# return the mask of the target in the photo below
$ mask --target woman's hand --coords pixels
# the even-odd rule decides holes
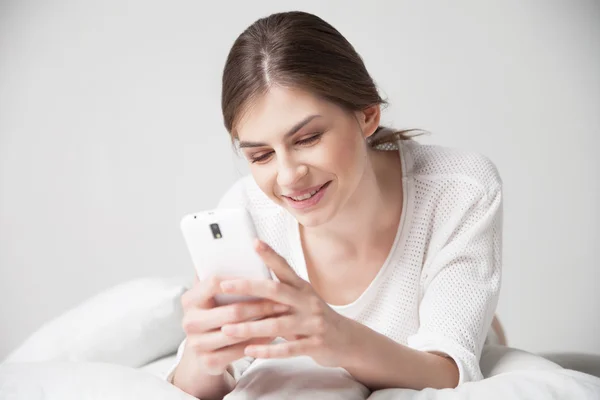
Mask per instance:
[[[194,359],[194,363],[200,366],[202,371],[209,375],[219,375],[224,373],[230,363],[244,357],[244,348],[251,343],[268,343],[274,339],[264,336],[248,342],[248,338],[227,336],[221,330],[222,326],[276,315],[288,311],[288,307],[269,300],[262,300],[243,302],[217,307],[214,300],[215,295],[221,293],[220,283],[224,278],[215,277],[202,281],[196,280],[193,288],[187,291],[181,298],[184,313],[182,325],[186,335],[185,353]]]
[[[305,355],[312,357],[320,365],[334,367],[346,365],[353,329],[356,323],[332,310],[315,292],[310,284],[298,276],[284,259],[263,242],[257,241],[256,250],[266,264],[276,275],[280,282],[272,280],[255,280],[237,279],[220,282],[224,293],[255,296],[292,307],[289,312],[280,316],[267,318],[263,320],[224,324],[221,331],[231,338],[237,340],[247,340],[253,338],[263,338],[284,337],[288,342],[274,344],[250,344],[245,349],[245,354],[257,358],[284,358]]]

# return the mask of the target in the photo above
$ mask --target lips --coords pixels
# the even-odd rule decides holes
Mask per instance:
[[[291,207],[295,209],[306,209],[315,206],[323,197],[331,181],[329,181],[322,185],[317,186],[300,191],[294,192],[287,195],[282,196]]]
[[[330,183],[330,181],[326,182],[326,183],[301,190],[292,192],[282,196],[288,198],[298,201],[303,200],[304,200],[311,197],[324,187],[326,185]]]

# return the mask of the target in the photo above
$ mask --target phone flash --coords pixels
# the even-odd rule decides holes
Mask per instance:
[[[212,232],[214,238],[218,239],[222,238],[222,233],[221,233],[219,225],[216,223],[212,223],[214,224],[210,224],[210,228]]]

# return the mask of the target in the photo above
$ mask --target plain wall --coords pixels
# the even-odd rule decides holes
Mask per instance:
[[[232,151],[220,111],[220,80],[225,58],[236,36],[255,19],[277,11],[299,9],[316,13],[338,28],[358,50],[391,106],[384,113],[384,121],[399,128],[420,127],[433,133],[420,141],[470,149],[486,155],[497,164],[504,182],[504,279],[498,312],[512,345],[531,351],[578,351],[600,353],[600,263],[597,253],[600,242],[600,3],[592,1],[380,1],[360,2],[282,1],[226,2],[172,1],[0,1],[0,7],[0,359],[46,321],[103,289],[135,277],[191,274],[191,263],[179,231],[179,219],[186,213],[214,206],[221,194],[247,169]]]

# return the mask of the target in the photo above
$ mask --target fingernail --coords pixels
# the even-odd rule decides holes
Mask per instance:
[[[267,247],[266,244],[258,239],[257,238],[257,242],[256,246],[257,250],[262,251],[266,250]]]
[[[278,313],[280,313],[285,312],[289,310],[289,306],[281,304],[278,304],[274,306],[274,311]]]
[[[221,285],[222,290],[226,291],[228,290],[232,290],[234,288],[234,284],[232,282],[224,281],[225,282],[221,282],[220,287]]]

